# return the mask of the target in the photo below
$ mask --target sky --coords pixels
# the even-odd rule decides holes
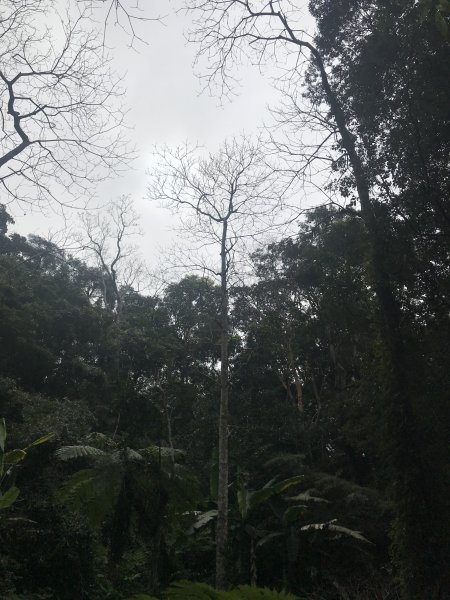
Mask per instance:
[[[212,151],[226,138],[243,133],[250,135],[257,134],[265,121],[269,120],[268,105],[275,105],[279,97],[267,74],[263,74],[255,67],[244,67],[238,74],[242,84],[238,93],[231,101],[212,96],[202,90],[202,84],[196,76],[193,67],[196,50],[195,46],[186,42],[185,34],[190,24],[190,17],[176,11],[177,5],[157,0],[152,3],[152,16],[163,16],[162,22],[152,21],[140,24],[138,31],[146,43],[136,41],[133,48],[128,47],[130,38],[111,22],[106,30],[106,43],[111,49],[115,70],[124,75],[125,101],[128,111],[127,121],[130,126],[129,137],[137,149],[137,157],[131,170],[119,178],[113,178],[98,188],[95,201],[100,206],[123,194],[130,195],[140,216],[143,235],[137,242],[146,261],[150,263],[159,262],[161,252],[170,245],[175,236],[176,217],[146,198],[146,188],[152,164],[152,153],[154,146],[163,144],[176,145],[188,140],[201,145]],[[65,223],[49,210],[45,215],[39,212],[24,214],[18,211],[14,215],[17,231],[23,234],[34,233],[47,237],[50,232],[60,231],[69,224],[75,228],[78,218],[76,212],[69,214]]]

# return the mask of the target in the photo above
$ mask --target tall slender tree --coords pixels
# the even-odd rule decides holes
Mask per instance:
[[[196,150],[185,146],[172,150],[165,148],[159,154],[159,166],[154,175],[149,191],[150,197],[181,213],[184,218],[185,230],[191,234],[197,252],[191,254],[190,269],[200,268],[220,281],[220,363],[219,367],[220,389],[219,420],[218,426],[219,442],[218,514],[216,536],[216,586],[221,589],[227,586],[228,504],[229,470],[228,449],[229,378],[230,364],[229,348],[230,336],[230,309],[229,296],[230,286],[235,278],[242,274],[243,265],[239,252],[251,240],[272,226],[284,192],[282,187],[275,179],[273,170],[266,164],[262,151],[246,138],[225,142],[216,154],[202,158]],[[216,259],[211,251],[211,247],[217,251]],[[186,215],[194,217],[186,220]]]

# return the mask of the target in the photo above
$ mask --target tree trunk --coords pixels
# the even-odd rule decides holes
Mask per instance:
[[[251,539],[250,554],[250,585],[256,587],[257,583],[257,567],[256,558],[255,543],[253,538]]]
[[[340,134],[342,144],[348,155],[354,178],[361,207],[361,214],[371,243],[373,279],[382,317],[381,330],[387,362],[387,408],[389,456],[395,479],[394,490],[397,514],[397,521],[394,525],[393,538],[394,557],[400,569],[403,582],[405,598],[421,600],[425,598],[436,600],[446,598],[443,591],[448,582],[448,542],[444,538],[444,528],[439,526],[439,516],[433,514],[434,492],[428,469],[424,464],[407,376],[408,367],[401,327],[401,307],[395,295],[387,262],[389,254],[385,236],[376,214],[376,208],[370,196],[370,186],[369,179],[356,146],[355,138],[348,129],[345,116],[337,96],[331,88],[321,57],[317,50],[310,47],[320,71],[323,89]]]
[[[229,363],[228,348],[229,342],[228,319],[228,277],[227,252],[226,245],[228,222],[224,220],[222,226],[221,251],[221,306],[220,310],[221,336],[220,340],[221,352],[220,387],[219,442],[218,504],[218,512],[216,534],[216,587],[224,590],[227,586],[227,570],[228,518],[228,479],[229,475],[228,452],[228,381]]]

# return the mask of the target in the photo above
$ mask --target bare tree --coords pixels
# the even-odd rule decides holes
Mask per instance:
[[[127,148],[124,132],[124,111],[121,105],[122,88],[120,79],[113,72],[110,60],[106,54],[101,35],[90,17],[90,9],[73,11],[61,17],[51,3],[44,0],[4,0],[0,12],[0,182],[9,202],[27,203],[41,208],[51,204],[70,205],[77,199],[91,195],[97,183],[127,166],[132,154]]]
[[[134,47],[136,42],[146,43],[139,26],[151,21],[162,21],[162,16],[150,16],[148,9],[148,5],[143,8],[142,4],[137,0],[75,0],[81,3],[92,12],[92,16],[98,19],[103,28],[103,41],[105,42],[107,37],[108,29],[111,25],[119,27],[128,37],[130,47]]]
[[[82,229],[76,236],[76,246],[78,250],[87,261],[96,265],[100,272],[103,291],[103,302],[120,318],[123,302],[123,292],[131,288],[139,288],[145,276],[145,267],[139,256],[135,247],[130,243],[130,239],[140,234],[139,219],[128,196],[124,196],[111,204],[106,212],[85,212],[81,214]]]
[[[230,335],[229,312],[229,291],[231,282],[239,273],[239,251],[247,242],[273,227],[277,214],[282,207],[285,190],[272,169],[267,164],[260,148],[244,138],[225,143],[214,156],[210,154],[203,158],[198,149],[185,146],[172,150],[165,148],[159,152],[159,164],[154,173],[148,195],[181,214],[184,219],[185,230],[196,243],[196,250],[208,250],[199,263],[191,254],[191,267],[201,268],[219,280],[221,293],[220,312],[220,326],[221,330],[219,445],[218,517],[216,535],[216,586],[222,590],[227,584],[226,561],[228,537],[228,489],[229,473],[228,450],[229,376],[229,343]]]

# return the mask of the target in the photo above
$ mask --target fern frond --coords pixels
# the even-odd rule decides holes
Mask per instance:
[[[196,521],[192,525],[188,530],[188,534],[191,535],[202,529],[204,527],[217,517],[218,512],[216,508],[208,511],[200,513],[197,517]]]
[[[92,525],[95,527],[99,526],[107,517],[113,511],[118,494],[122,475],[120,471],[111,469],[106,470],[102,469],[93,468],[79,471],[70,477],[61,487],[58,494],[58,500],[72,510],[84,513]]]
[[[322,523],[309,524],[301,527],[301,531],[307,531],[316,530],[325,532],[330,531],[336,533],[340,535],[345,535],[366,543],[373,544],[369,540],[362,535],[359,531],[353,530],[336,524],[336,519],[328,522]]]
[[[318,503],[329,503],[329,501],[324,498],[313,495],[313,490],[308,490],[304,492],[288,498],[286,498],[290,501],[302,501]]]
[[[75,445],[71,446],[64,446],[60,448],[55,452],[55,456],[61,460],[65,461],[80,458],[96,458],[103,457],[108,454],[104,451],[94,447],[86,445]]]
[[[87,491],[98,473],[96,469],[83,469],[74,474],[62,484],[57,494],[57,498],[61,503],[65,504],[71,508],[78,508],[78,499],[85,495],[89,495],[88,491]]]
[[[123,449],[114,451],[110,455],[112,462],[118,463],[126,460],[136,462],[143,462],[144,459],[141,453],[134,450],[128,447]]]
[[[146,457],[154,459],[159,459],[160,456],[163,459],[170,458],[174,457],[175,459],[179,459],[185,456],[185,452],[179,449],[162,446],[152,445],[142,449],[139,449],[139,453]]]
[[[82,441],[88,445],[107,451],[108,450],[114,450],[118,448],[118,444],[114,439],[107,435],[103,433],[94,431],[88,434],[84,437]]]
[[[295,596],[282,592],[273,591],[267,588],[259,588],[252,586],[242,586],[230,591],[219,591],[206,584],[186,581],[181,581],[173,584],[164,595],[164,600],[297,600]]]
[[[219,592],[208,585],[203,583],[184,581],[180,581],[175,583],[168,589],[164,595],[165,600],[222,600],[226,600],[226,596],[221,596]]]

